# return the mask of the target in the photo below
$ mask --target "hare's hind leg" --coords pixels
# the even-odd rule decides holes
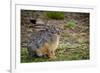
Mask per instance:
[[[47,48],[43,47],[41,48],[36,51],[38,56],[40,57],[47,58],[48,57],[47,52]]]
[[[49,57],[47,58],[54,59],[56,58],[55,54],[55,50],[50,48],[51,47],[48,43],[44,43],[43,47],[41,47],[41,48],[36,50],[37,55],[41,57],[46,56],[47,56]]]
[[[48,58],[52,58],[53,56],[52,50],[50,50],[50,45],[48,43],[44,43],[43,48],[43,50],[46,56],[47,54]]]
[[[42,51],[40,50],[42,49],[38,49],[37,48],[36,53],[38,57],[42,57],[43,55]]]

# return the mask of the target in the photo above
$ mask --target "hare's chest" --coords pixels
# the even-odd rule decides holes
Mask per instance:
[[[54,39],[56,40],[52,42],[51,45],[51,49],[57,49],[57,48],[59,44],[59,36],[58,36]]]

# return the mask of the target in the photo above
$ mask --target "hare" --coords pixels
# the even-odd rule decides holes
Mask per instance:
[[[48,26],[44,25],[43,28],[44,26],[43,30],[41,30],[37,32],[32,33],[32,34],[27,45],[27,49],[30,56],[33,57],[47,57],[51,59],[55,59],[56,58],[55,53],[56,50],[59,44],[60,34],[59,36],[59,31],[56,27],[52,25],[53,26]],[[38,26],[38,25],[39,24],[35,25]]]

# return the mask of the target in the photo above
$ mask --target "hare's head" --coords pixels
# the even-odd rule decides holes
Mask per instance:
[[[48,26],[46,29],[46,31],[50,33],[59,35],[60,33],[60,32],[59,28],[56,27],[52,25],[53,26]]]

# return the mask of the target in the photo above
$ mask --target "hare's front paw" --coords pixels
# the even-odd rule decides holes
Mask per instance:
[[[51,60],[54,60],[58,58],[56,56],[52,56],[48,58]]]

